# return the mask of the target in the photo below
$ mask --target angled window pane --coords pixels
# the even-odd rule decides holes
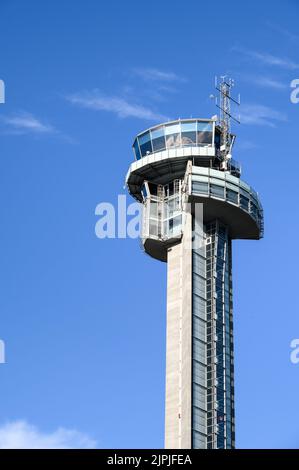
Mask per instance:
[[[207,132],[211,132],[213,131],[213,127],[211,123],[209,122],[205,122],[197,121],[197,131]]]
[[[152,153],[152,146],[151,141],[150,134],[151,133],[147,132],[138,137],[140,148],[142,156],[146,156],[148,153]]]
[[[161,127],[151,131],[152,141],[153,150],[154,152],[157,151],[164,150],[166,146],[165,143],[164,128],[162,125]]]
[[[165,126],[166,143],[166,147],[169,148],[177,147],[181,145],[180,128],[181,128],[180,124],[172,124],[174,125],[169,125]]]
[[[197,121],[197,144],[200,145],[204,145],[212,144],[213,131],[213,127],[211,123],[207,122],[203,122]]]
[[[211,195],[221,198],[224,198],[224,188],[216,185],[215,184],[211,184],[210,187],[210,191]]]
[[[230,189],[226,189],[226,196],[228,201],[234,203],[234,204],[238,204],[238,193]]]
[[[137,139],[135,139],[135,141],[133,145],[134,150],[136,159],[138,160],[142,157],[141,156],[138,143]]]
[[[249,199],[240,194],[240,207],[245,210],[248,211],[249,209]]]
[[[201,182],[197,181],[193,181],[192,184],[192,192],[197,193],[208,194],[208,183]]]
[[[196,145],[196,122],[188,122],[184,123],[184,121],[181,125],[182,131],[182,145],[190,146],[195,145]]]

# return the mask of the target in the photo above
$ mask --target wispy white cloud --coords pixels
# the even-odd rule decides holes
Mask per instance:
[[[284,113],[276,110],[270,107],[258,104],[246,104],[242,106],[241,115],[241,123],[246,124],[265,126],[272,127],[276,127],[277,122],[287,122],[287,115]]]
[[[3,116],[1,119],[4,124],[17,133],[28,133],[43,134],[52,133],[56,132],[53,126],[43,122],[29,113],[25,112],[20,112],[10,116]]]
[[[250,75],[250,76],[245,77],[246,81],[250,81],[249,82],[261,87],[268,88],[275,90],[283,90],[287,88],[289,88],[289,84],[287,84],[283,82],[269,77],[263,76],[254,76]]]
[[[111,112],[117,115],[118,117],[123,118],[133,117],[141,119],[153,121],[162,120],[166,120],[169,118],[149,108],[129,101],[121,97],[104,95],[98,89],[91,92],[85,92],[69,95],[65,98],[71,103],[81,107],[99,111],[99,110],[104,111]]]
[[[284,36],[291,41],[299,41],[299,36],[291,31],[274,23],[268,22],[267,25],[273,30]]]
[[[144,68],[140,67],[142,68],[134,68],[133,71],[134,74],[142,78],[147,81],[168,82],[179,82],[186,81],[186,79],[185,78],[180,76],[173,72],[160,70],[159,69],[151,68]]]
[[[0,132],[4,135],[20,136],[25,135],[32,135],[37,136],[50,135],[63,141],[70,144],[77,144],[76,140],[70,136],[58,130],[47,122],[42,121],[30,113],[22,111],[9,115],[0,117],[1,128]]]
[[[0,428],[0,449],[77,449],[91,449],[97,447],[97,442],[85,434],[72,429],[59,428],[52,432],[48,433],[43,433],[36,427],[24,421],[15,421],[4,424]]]
[[[275,56],[265,52],[260,52],[238,47],[234,47],[233,50],[253,59],[265,65],[272,66],[276,66],[285,69],[290,70],[294,70],[299,69],[299,64],[288,58],[284,57]]]

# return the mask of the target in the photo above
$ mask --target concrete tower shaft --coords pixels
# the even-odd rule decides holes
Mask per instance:
[[[190,119],[174,121],[154,127],[138,135],[133,144],[136,161],[131,164],[127,177],[127,184],[130,194],[143,204],[142,242],[145,251],[154,258],[168,263],[167,288],[166,398],[165,409],[165,448],[233,448],[235,443],[234,402],[234,373],[231,246],[233,239],[260,239],[263,234],[263,212],[257,193],[240,178],[240,166],[230,158],[223,172],[221,145],[221,130],[213,119]]]

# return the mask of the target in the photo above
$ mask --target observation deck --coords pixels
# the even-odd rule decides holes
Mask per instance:
[[[141,189],[144,181],[150,179],[153,183],[160,184],[166,184],[169,180],[183,177],[186,169],[186,162],[191,159],[195,165],[220,169],[221,165],[220,146],[220,136],[221,132],[214,119],[187,119],[168,122],[152,127],[137,135],[134,141],[133,146],[135,161],[130,167],[127,177],[127,183],[130,194],[138,200],[142,201]],[[229,165],[229,170],[232,175],[239,177],[241,173],[240,165],[235,160],[230,160]]]
[[[229,158],[227,169],[223,169],[223,159],[220,148],[221,130],[214,119],[188,119],[173,121],[155,126],[137,135],[133,144],[135,160],[130,166],[126,180],[130,194],[144,205],[142,232],[141,236],[145,250],[155,258],[166,261],[167,249],[183,235],[182,220],[185,202],[191,203],[192,214],[196,203],[203,203],[203,220],[205,224],[217,218],[227,226],[230,239],[260,239],[263,235],[263,210],[257,192],[240,178],[241,173],[240,164]],[[175,211],[173,207],[175,199]]]

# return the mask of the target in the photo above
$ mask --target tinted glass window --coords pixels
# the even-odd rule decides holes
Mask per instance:
[[[210,132],[199,131],[198,133],[197,131],[197,144],[206,144],[204,145],[212,144],[212,133]]]
[[[258,216],[258,210],[257,206],[253,203],[251,203],[251,212],[256,219]]]
[[[141,192],[142,192],[143,197],[146,198],[147,197],[147,193],[145,185],[143,185],[142,188]]]
[[[224,188],[213,184],[212,185],[211,183],[210,188],[211,195],[213,195],[217,197],[224,198]]]
[[[171,235],[179,232],[181,227],[181,215],[180,215],[168,220],[169,221],[169,235]]]
[[[249,199],[240,194],[240,207],[245,210],[248,211],[249,209],[248,210],[249,203]]]
[[[207,145],[208,144],[212,144],[212,137],[213,135],[212,130],[212,125],[211,123],[203,122],[199,122],[198,120],[197,125],[197,144],[203,144]]]
[[[207,194],[208,192],[208,183],[201,182],[195,181],[192,184],[192,191],[196,192],[201,193]]]
[[[169,125],[165,126],[166,144],[166,148],[176,147],[181,145],[180,128],[180,124],[175,124],[173,125]]]
[[[182,145],[196,145],[196,122],[189,122],[187,123],[183,123],[181,124],[182,134]]]
[[[227,189],[226,192],[227,200],[233,203],[238,204],[238,193],[236,193],[236,192],[229,189]]]
[[[138,137],[141,153],[142,156],[146,156],[148,153],[152,153],[152,147],[151,143],[150,134],[149,132],[146,133]]]
[[[164,128],[162,127],[151,131],[152,140],[153,152],[165,149],[165,143]]]
[[[134,150],[136,159],[138,160],[142,157],[141,156],[138,143],[137,139],[136,139],[133,145]]]
[[[213,128],[212,124],[209,122],[205,122],[197,121],[197,130],[200,131],[208,132],[212,132]]]

